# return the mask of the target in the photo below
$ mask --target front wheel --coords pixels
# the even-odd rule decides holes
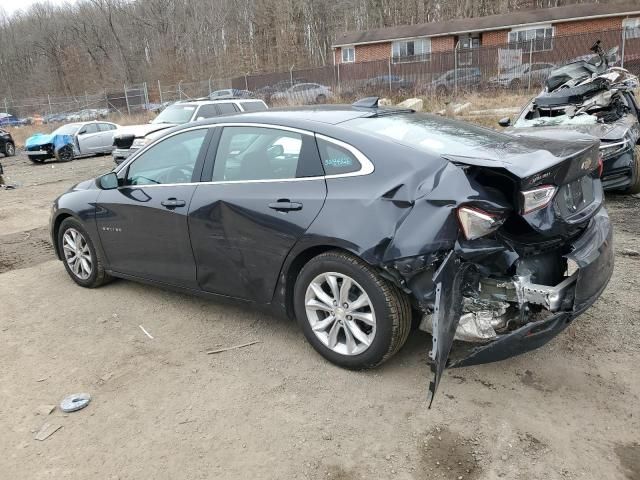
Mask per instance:
[[[323,357],[342,367],[352,369],[363,369],[375,367],[394,355],[405,343],[411,328],[411,307],[406,295],[377,274],[375,270],[357,257],[341,251],[329,251],[310,260],[300,272],[294,288],[294,305],[296,317],[308,341]]]
[[[634,151],[634,157],[632,166],[631,181],[626,193],[631,194],[636,194],[640,193],[640,145],[636,145]]]
[[[90,237],[82,225],[76,220],[72,218],[67,218],[62,223],[58,232],[58,247],[66,270],[70,277],[79,285],[86,288],[96,288],[108,282],[111,278],[104,270],[103,263],[98,254]]]
[[[59,162],[67,162],[72,161],[74,157],[73,149],[74,148],[68,145],[64,147],[63,147],[57,152],[56,157]]]

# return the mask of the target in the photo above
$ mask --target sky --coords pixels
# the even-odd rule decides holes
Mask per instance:
[[[0,9],[2,9],[11,17],[16,11],[21,10],[26,10],[30,6],[36,3],[48,1],[53,4],[58,5],[69,3],[73,3],[77,0],[0,0]]]

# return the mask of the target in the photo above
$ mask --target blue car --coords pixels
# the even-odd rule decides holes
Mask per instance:
[[[26,122],[24,119],[20,119],[12,115],[4,113],[0,113],[0,126],[22,126],[26,124]]]

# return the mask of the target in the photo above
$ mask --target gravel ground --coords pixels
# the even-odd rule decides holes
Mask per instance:
[[[430,373],[426,360],[431,337],[416,331],[401,352],[383,367],[367,372],[349,372],[329,364],[311,349],[294,323],[242,307],[225,305],[121,280],[94,291],[75,286],[53,255],[48,238],[47,224],[51,200],[77,182],[110,169],[111,158],[101,157],[34,166],[23,156],[2,160],[8,182],[20,185],[14,190],[0,190],[0,429],[0,477],[26,479],[52,478],[151,479],[458,479],[640,479],[640,382],[639,219],[637,198],[616,196],[606,198],[616,233],[616,268],[612,281],[600,300],[564,333],[542,349],[500,363],[446,371],[432,410],[426,407],[426,390]],[[79,413],[63,414],[58,408],[48,413],[67,394],[86,391],[93,396],[91,404]],[[261,343],[209,356],[208,350],[254,341]],[[33,439],[45,424],[57,431],[44,441]]]

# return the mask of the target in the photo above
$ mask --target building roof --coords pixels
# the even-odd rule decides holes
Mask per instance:
[[[525,25],[563,21],[571,21],[595,18],[640,14],[640,5],[637,0],[633,2],[606,4],[584,4],[542,9],[515,11],[505,14],[412,25],[403,25],[357,32],[349,32],[339,35],[332,47],[350,45],[381,42],[405,38],[437,36],[511,28]]]

